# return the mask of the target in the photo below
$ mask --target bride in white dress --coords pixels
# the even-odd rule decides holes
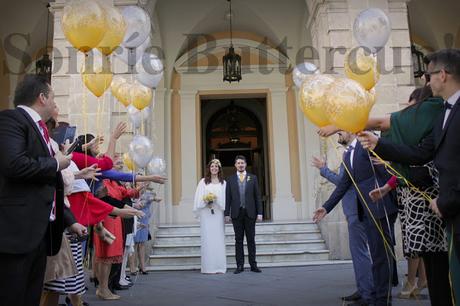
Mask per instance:
[[[201,179],[196,190],[193,211],[196,217],[200,219],[201,241],[201,273],[211,274],[222,273],[226,272],[225,228],[224,218],[225,202],[225,193],[226,183],[222,176],[222,168],[219,159],[214,159],[209,162],[207,169],[205,178]],[[205,198],[214,199],[210,205],[206,202]]]

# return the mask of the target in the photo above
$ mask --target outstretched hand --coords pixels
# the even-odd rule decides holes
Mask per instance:
[[[126,131],[127,127],[127,123],[125,122],[119,122],[118,124],[112,133],[112,138],[116,140],[118,140],[125,131]]]
[[[341,130],[336,127],[337,126],[332,125],[328,125],[328,126],[323,127],[318,130],[317,133],[319,136],[324,137],[328,137],[332,135],[333,135],[339,131]]]
[[[312,159],[312,166],[317,168],[320,169],[326,165],[326,164],[325,160],[319,157],[317,157],[313,156]]]
[[[385,185],[379,188],[373,189],[373,190],[369,192],[369,196],[373,202],[380,200],[391,191],[391,187],[387,184],[385,184]]]
[[[320,222],[327,214],[327,212],[325,208],[323,207],[321,207],[316,210],[315,211],[313,217],[313,221],[316,223]]]
[[[367,131],[363,131],[363,132],[358,133],[358,139],[365,150],[366,149],[374,150],[378,142],[378,137],[372,133]]]

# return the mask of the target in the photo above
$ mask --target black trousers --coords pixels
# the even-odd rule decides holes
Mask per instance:
[[[10,254],[0,253],[0,270],[2,274],[0,278],[0,306],[36,306],[40,304],[40,300],[43,284],[47,257],[45,240],[44,239],[35,250],[25,254]]]
[[[235,251],[237,266],[240,267],[244,267],[244,251],[243,247],[244,234],[246,237],[248,252],[248,257],[251,268],[257,266],[256,258],[255,233],[255,228],[256,218],[250,218],[247,214],[246,209],[240,208],[239,214],[237,218],[232,218],[232,222],[235,234]]]
[[[429,292],[431,304],[433,306],[452,306],[451,289],[449,278],[449,260],[447,252],[427,252],[422,254],[422,256],[426,272],[427,278],[427,284]]]

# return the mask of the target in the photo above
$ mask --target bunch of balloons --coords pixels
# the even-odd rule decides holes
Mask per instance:
[[[84,84],[96,97],[100,97],[111,86],[112,74],[108,57],[112,54],[132,68],[136,67],[137,73],[136,78],[140,84],[153,89],[157,87],[163,76],[163,65],[160,59],[154,54],[144,53],[150,44],[151,22],[149,15],[141,8],[137,6],[125,6],[121,12],[116,8],[97,0],[74,0],[65,6],[61,25],[65,36],[72,46],[85,54],[87,59],[90,51],[94,50],[94,54],[101,54],[104,59],[104,70],[97,66],[91,68],[85,59],[85,66],[82,70],[82,79]],[[136,91],[141,97],[139,102],[128,100],[126,93],[123,100],[117,99],[126,106],[132,104],[140,109],[145,108],[144,101],[150,94],[148,90],[139,87]]]
[[[361,131],[365,128],[371,110],[375,102],[375,86],[380,77],[376,54],[387,43],[391,29],[389,20],[385,13],[379,9],[373,8],[362,11],[357,17],[354,23],[353,32],[361,47],[353,49],[345,55],[344,65],[346,78],[320,74],[316,66],[311,63],[303,63],[295,67],[293,71],[293,80],[300,91],[300,107],[304,114],[311,122],[320,127],[332,124],[343,130],[355,133]]]
[[[113,96],[117,98],[125,107],[132,106],[139,110],[142,110],[149,106],[153,98],[153,90],[137,82],[130,82],[124,78],[117,76],[112,82],[111,89]]]

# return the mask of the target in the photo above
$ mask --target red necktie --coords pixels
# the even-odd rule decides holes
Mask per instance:
[[[39,120],[38,123],[41,128],[42,128],[45,140],[48,145],[50,141],[47,125],[46,127],[46,125],[42,120]]]
[[[51,145],[50,144],[50,139],[48,129],[45,123],[41,120],[39,120],[38,123],[40,127],[41,127],[43,131],[43,135],[47,145],[49,149],[52,156],[54,156],[55,153]]]

